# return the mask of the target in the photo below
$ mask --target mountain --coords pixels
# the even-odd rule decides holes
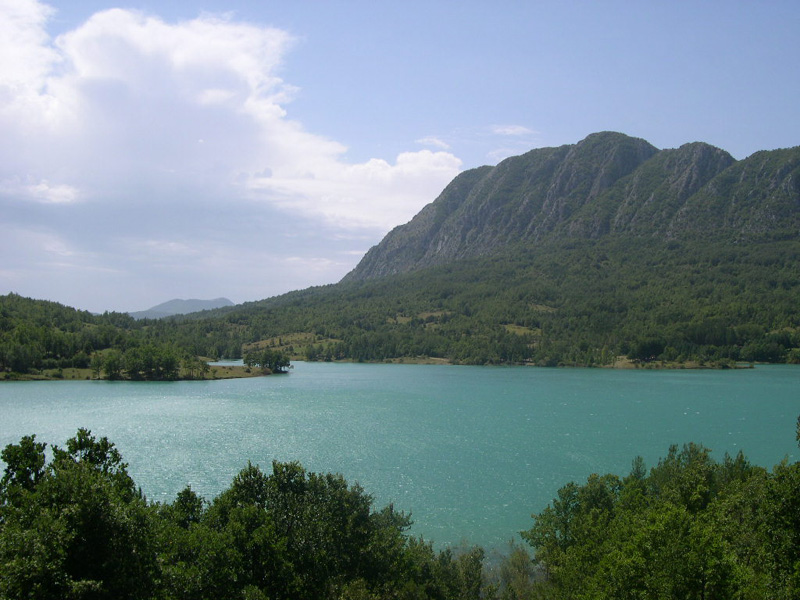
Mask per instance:
[[[162,303],[147,310],[129,313],[134,319],[156,319],[176,315],[180,315],[215,309],[229,306],[233,306],[233,302],[226,298],[221,297],[211,300],[187,299],[175,299]]]
[[[377,246],[373,247],[343,281],[360,281],[414,271],[459,260],[496,255],[518,245],[539,248],[566,240],[598,240],[610,237],[684,241],[702,239],[738,243],[797,238],[800,227],[800,148],[759,152],[739,162],[722,149],[700,142],[686,144],[677,149],[659,150],[644,140],[611,131],[592,134],[577,144],[538,149],[504,160],[496,166],[469,170],[456,177],[437,198],[408,223],[395,228]]]
[[[739,162],[723,150],[700,141],[661,151],[642,139],[607,132],[594,134],[574,145],[539,149],[461,174],[410,222],[394,229],[340,283],[301,290],[256,302],[205,311],[179,318],[137,322],[127,315],[107,314],[81,325],[86,315],[67,315],[46,304],[27,304],[17,297],[0,298],[0,364],[61,364],[75,355],[86,363],[90,347],[103,352],[119,339],[153,347],[180,348],[193,356],[239,357],[249,350],[276,349],[305,360],[425,360],[472,364],[507,364],[607,366],[616,364],[730,366],[737,362],[800,363],[800,148],[758,152]],[[209,305],[171,308],[167,302],[154,310],[195,311]]]

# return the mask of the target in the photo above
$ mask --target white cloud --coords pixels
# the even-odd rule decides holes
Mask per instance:
[[[18,178],[12,178],[4,181],[0,181],[0,196],[3,196],[33,201],[48,204],[69,204],[79,200],[79,192],[77,188],[66,184],[52,184],[45,179],[35,183],[28,182],[23,184]]]
[[[503,148],[497,148],[487,153],[487,157],[492,163],[496,163],[501,161],[512,156],[516,156],[522,152],[516,148],[509,148],[505,147]]]
[[[232,17],[203,14],[194,20],[170,23],[150,14],[120,9],[105,10],[53,39],[46,30],[53,10],[34,0],[0,0],[0,209],[7,229],[43,232],[13,246],[14,267],[3,264],[6,272],[29,294],[93,308],[146,307],[173,296],[230,295],[251,299],[337,279],[354,266],[349,250],[374,244],[381,233],[410,219],[458,173],[462,163],[436,138],[427,138],[428,149],[401,153],[389,160],[377,157],[358,163],[347,162],[345,145],[307,130],[287,109],[298,90],[282,78],[295,38],[283,30],[234,21]],[[285,249],[287,232],[296,234],[303,251]],[[252,252],[273,257],[270,261],[243,261]],[[11,247],[2,242],[4,261]],[[203,278],[210,268],[219,277]]]
[[[202,252],[195,246],[186,243],[182,241],[159,239],[134,239],[127,242],[128,247],[145,260],[152,261],[202,258]]]
[[[537,134],[539,132],[520,125],[495,125],[491,127],[491,132],[498,135],[511,136],[524,136]]]
[[[20,258],[21,250],[26,249],[29,257],[39,270],[57,269],[63,270],[92,268],[91,264],[94,257],[77,247],[68,239],[57,232],[46,228],[32,226],[30,227],[3,227],[0,231],[0,253],[4,258],[5,266],[10,266],[10,270],[19,273],[23,264]]]
[[[344,227],[390,227],[410,218],[457,174],[461,163],[452,153],[424,151],[400,154],[392,164],[377,158],[356,165],[342,161],[346,146],[310,132],[287,115],[286,107],[297,90],[277,75],[295,41],[292,36],[281,30],[235,22],[229,18],[205,14],[193,20],[175,24],[138,12],[116,8],[96,13],[82,25],[51,42],[44,28],[51,9],[32,0],[0,0],[5,43],[0,41],[4,59],[0,63],[0,126],[12,143],[0,143],[0,181],[23,175],[38,185],[19,192],[44,202],[69,202],[81,197],[107,202],[127,202],[141,190],[140,196],[162,195],[165,203],[201,190],[231,202],[254,198]],[[429,137],[426,143],[445,148],[442,141]],[[270,173],[269,179],[255,174]]]
[[[449,144],[439,138],[435,136],[428,136],[416,140],[417,143],[422,145],[429,146],[437,148],[444,150],[448,150],[451,148]]]
[[[43,26],[53,11],[47,6],[28,0],[0,0],[0,100],[2,108],[11,109],[32,101],[36,101],[46,83],[46,79],[60,59],[59,54],[48,45],[49,38]]]
[[[76,188],[65,184],[60,184],[52,185],[45,180],[35,185],[28,186],[27,190],[33,198],[49,203],[73,203],[77,198],[78,194]]]
[[[320,160],[313,171],[282,175],[273,173],[271,177],[253,177],[248,184],[255,198],[263,198],[288,210],[298,211],[307,216],[321,214],[330,222],[346,228],[353,227],[376,228],[385,231],[409,220],[426,204],[434,199],[458,172],[462,162],[450,153],[424,151],[401,153],[393,164],[376,158],[364,163],[344,166],[333,160]]]

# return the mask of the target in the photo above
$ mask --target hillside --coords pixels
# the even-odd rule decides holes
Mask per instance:
[[[800,362],[800,275],[800,148],[761,152],[739,162],[722,150],[700,142],[660,151],[644,140],[609,132],[590,135],[578,144],[537,150],[458,175],[437,198],[408,223],[392,230],[339,284],[302,291],[216,313],[232,336],[238,326],[244,344],[264,339],[279,345],[291,332],[305,334],[282,344],[299,356],[311,359],[379,360],[428,357],[466,363],[528,363],[544,365],[610,365],[623,355],[639,363],[730,365],[737,361]]]
[[[84,363],[98,350],[117,344],[175,348],[187,356],[240,358],[246,352],[278,351],[306,360],[427,360],[474,364],[512,364],[604,366],[619,364],[624,356],[638,366],[661,365],[731,366],[737,362],[800,362],[800,148],[760,152],[740,161],[705,143],[690,143],[673,150],[659,150],[642,140],[615,133],[599,133],[573,145],[537,150],[461,174],[412,220],[389,233],[342,282],[236,306],[155,320],[135,321],[126,315],[106,315],[92,323],[60,326],[59,336],[48,335],[46,320],[29,320],[46,307],[26,305],[17,297],[0,298],[0,371],[19,363],[63,363],[76,352]],[[106,334],[102,345],[84,338],[96,329]],[[70,319],[87,320],[90,316],[75,313]],[[112,319],[117,331],[106,328]]]
[[[242,377],[256,375],[255,371],[238,367],[209,367],[199,356],[208,357],[208,350],[226,346],[227,337],[222,331],[216,336],[212,333],[203,337],[182,335],[175,325],[158,321],[136,320],[128,314],[108,312],[97,315],[49,301],[30,299],[13,293],[0,296],[0,380],[31,379],[86,379],[91,378],[153,380],[162,380]],[[228,354],[241,354],[241,344],[237,344]]]
[[[128,313],[135,319],[158,319],[175,315],[181,315],[224,307],[233,305],[234,303],[227,299],[222,297],[211,300],[187,299],[175,299],[162,303],[144,311],[140,311]]]
[[[800,228],[800,148],[756,153],[743,161],[735,161],[727,152],[703,143],[689,143],[677,149],[658,150],[646,141],[617,133],[607,132],[592,134],[575,145],[538,149],[507,159],[493,167],[483,167],[462,173],[409,223],[393,229],[343,280],[354,281],[413,271],[458,260],[499,254],[518,244],[540,248],[567,240],[598,240],[609,237],[662,241],[722,241],[737,244],[768,240],[797,239]]]
[[[182,330],[229,340],[227,347],[264,340],[302,358],[316,360],[349,359],[371,361],[427,357],[468,364],[519,364],[593,366],[611,365],[621,355],[643,364],[660,362],[724,366],[736,361],[800,362],[800,315],[797,311],[800,287],[797,269],[800,247],[797,241],[765,242],[739,247],[707,242],[653,242],[646,246],[634,239],[608,237],[602,240],[569,241],[536,248],[517,246],[497,255],[463,260],[406,273],[315,288],[219,311],[214,319],[186,320]]]

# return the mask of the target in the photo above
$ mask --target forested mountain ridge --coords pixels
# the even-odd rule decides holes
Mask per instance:
[[[260,301],[165,319],[136,321],[127,315],[92,315],[58,310],[17,296],[0,297],[0,371],[19,371],[115,358],[106,348],[164,350],[163,355],[239,358],[248,353],[284,352],[295,359],[384,361],[431,359],[458,363],[608,366],[625,356],[638,364],[730,366],[735,362],[800,362],[800,148],[760,152],[740,161],[706,143],[690,143],[673,150],[658,150],[645,141],[612,132],[591,135],[577,145],[535,150],[492,166],[463,172],[409,223],[394,229],[341,283],[292,292]]]
[[[494,167],[482,167],[459,174],[437,198],[408,223],[392,230],[377,246],[373,247],[343,281],[363,280],[450,263],[455,260],[500,254],[519,244],[537,247],[567,239],[599,239],[611,235],[671,240],[714,239],[736,242],[777,239],[796,239],[800,228],[800,148],[760,152],[738,162],[725,151],[701,142],[689,143],[676,149],[660,150],[643,140],[612,132],[591,134],[578,144],[538,149],[505,160]]]

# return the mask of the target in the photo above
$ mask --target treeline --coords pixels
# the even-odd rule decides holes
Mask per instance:
[[[155,321],[136,321],[127,314],[111,313],[96,315],[52,302],[28,299],[15,294],[0,296],[0,373],[28,373],[45,370],[80,369],[91,369],[93,376],[110,379],[163,380],[202,377],[208,370],[208,365],[199,356],[215,358],[220,347],[217,337],[209,336],[205,344],[171,335],[172,331],[168,326],[157,326]],[[241,357],[241,343],[236,343],[234,353]]]
[[[93,353],[112,347],[124,347],[128,341],[127,329],[134,324],[130,317],[117,313],[108,313],[96,316],[86,311],[79,311],[53,302],[32,300],[15,294],[0,296],[0,372],[8,370],[25,374],[33,369],[88,368]]]
[[[480,598],[483,551],[477,547],[457,556],[447,550],[436,553],[430,543],[407,536],[410,518],[390,505],[376,510],[371,497],[357,485],[349,485],[341,475],[307,473],[298,463],[274,463],[269,475],[250,463],[235,477],[230,487],[209,503],[187,487],[169,504],[149,503],[134,484],[118,451],[106,438],[97,439],[83,429],[62,448],[51,447],[52,459],[46,463],[45,445],[29,435],[1,452],[7,468],[0,484],[0,594],[1,598],[192,599],[302,600],[392,598]]]
[[[182,356],[240,358],[250,349],[263,347],[265,340],[309,340],[273,348],[295,359],[380,361],[398,358],[434,357],[465,364],[512,364],[605,366],[624,356],[641,364],[658,363],[730,366],[737,362],[800,363],[800,314],[796,309],[800,295],[800,241],[788,240],[744,244],[661,241],[649,238],[607,236],[600,240],[566,241],[539,247],[519,246],[501,255],[469,260],[386,278],[311,288],[264,300],[189,316],[139,321],[112,312],[100,316],[9,295],[0,298],[0,370],[19,371],[69,365],[84,365],[99,351],[151,345],[176,348]]]
[[[90,364],[94,378],[103,377],[110,380],[123,379],[157,381],[169,381],[181,378],[186,379],[203,378],[210,368],[206,362],[170,344],[154,344],[150,343],[140,346],[132,346],[122,351],[115,348],[93,354]]]
[[[1,456],[6,465],[0,485],[0,598],[194,599],[487,600],[675,598],[690,600],[752,599],[794,600],[800,592],[800,463],[781,462],[770,471],[750,464],[741,453],[717,463],[703,446],[674,447],[648,472],[639,457],[627,477],[591,475],[585,484],[568,483],[522,536],[534,550],[533,559],[523,547],[514,545],[503,559],[490,561],[481,547],[436,551],[430,542],[407,535],[410,518],[390,505],[376,510],[368,493],[338,475],[309,473],[297,463],[273,463],[271,474],[249,463],[220,495],[208,503],[187,486],[172,503],[150,503],[135,486],[117,449],[105,438],[98,439],[82,429],[62,447],[47,448],[32,435],[6,447]]]
[[[171,325],[185,332],[222,331],[245,344],[300,332],[313,335],[315,341],[294,349],[294,357],[310,360],[354,360],[377,361],[401,357],[437,357],[467,364],[609,365],[620,355],[642,363],[660,362],[730,365],[736,362],[800,362],[800,315],[796,310],[800,289],[796,266],[800,258],[800,242],[776,241],[745,245],[690,242],[659,242],[649,238],[606,238],[600,241],[572,241],[535,248],[521,246],[504,255],[459,262],[402,275],[310,289],[218,311],[200,321],[187,318]]]
[[[258,367],[265,371],[273,373],[285,373],[287,369],[291,368],[289,356],[284,352],[268,349],[264,349],[259,351],[251,351],[244,354],[243,363],[248,367]]]
[[[735,458],[726,455],[722,463],[715,462],[706,448],[689,443],[681,449],[674,447],[648,474],[641,459],[636,459],[628,477],[592,475],[584,485],[571,483],[559,490],[557,499],[541,513],[534,516],[534,526],[521,535],[536,549],[536,564],[542,568],[542,578],[534,587],[547,598],[612,598],[757,599],[788,600],[800,597],[800,464],[783,462],[770,471],[750,464],[740,452]]]

